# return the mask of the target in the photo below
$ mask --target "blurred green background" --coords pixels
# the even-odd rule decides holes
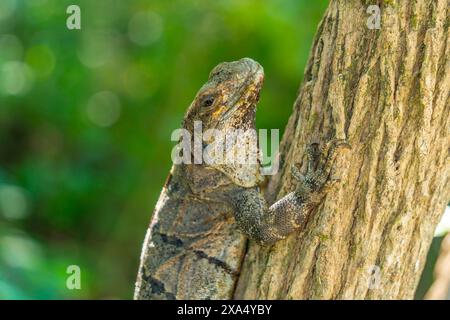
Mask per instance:
[[[257,127],[283,129],[291,112],[315,31],[328,1],[285,0],[216,0],[212,1],[122,0],[0,0],[0,299],[132,298],[141,246],[152,211],[171,165],[170,152],[174,144],[170,139],[170,133],[180,125],[184,112],[213,67],[219,62],[234,60],[247,56],[259,61],[265,68],[266,80],[257,117]],[[66,25],[66,9],[72,3],[81,7],[81,30],[67,30]],[[77,264],[81,269],[82,290],[66,289],[66,267]]]
[[[258,114],[258,127],[283,129],[290,114],[316,28],[327,5],[327,1],[272,0],[268,1],[229,0],[225,1],[109,0],[64,1],[60,0],[0,0],[0,298],[131,298],[143,239],[157,198],[171,165],[170,152],[174,144],[170,139],[170,133],[180,125],[183,115],[197,91],[206,80],[210,70],[218,63],[250,56],[265,67],[266,79]],[[81,268],[82,290],[66,289],[66,267],[77,264]],[[81,7],[81,30],[66,29],[67,8],[72,3]]]

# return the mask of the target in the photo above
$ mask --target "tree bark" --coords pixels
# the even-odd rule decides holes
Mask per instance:
[[[267,249],[250,242],[234,297],[244,299],[401,299],[413,297],[436,226],[450,197],[449,181],[450,177],[450,108],[449,93],[450,83],[449,0],[379,1],[332,0],[319,27],[298,96],[281,145],[281,171],[271,179],[267,189],[267,197],[270,202],[294,189],[295,182],[290,175],[290,166],[297,161],[305,164],[304,148],[310,141],[323,142],[333,138],[347,138],[352,146],[351,150],[337,160],[335,172],[343,180],[338,187],[331,191],[315,215],[311,217],[303,230]],[[381,10],[381,28],[372,30],[367,27],[367,20],[371,15],[366,12],[368,5],[378,5]]]

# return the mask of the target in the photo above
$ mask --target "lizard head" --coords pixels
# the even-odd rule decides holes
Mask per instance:
[[[219,170],[231,179],[235,184],[246,187],[251,187],[261,183],[259,156],[255,126],[256,106],[259,99],[259,94],[264,78],[263,68],[256,62],[248,57],[237,61],[221,63],[212,70],[206,83],[202,86],[188,110],[183,123],[184,128],[195,135],[197,123],[200,122],[203,136],[202,151],[211,151],[211,153],[205,152],[212,156],[215,160],[207,163],[209,167]],[[220,143],[216,136],[207,137],[206,132],[211,130],[218,132],[222,135],[227,135],[226,143]],[[215,144],[223,146],[222,150],[217,152],[211,147]],[[230,155],[236,156],[229,162]],[[224,157],[215,157],[222,154]],[[234,136],[229,134],[234,131]],[[239,133],[244,130],[245,134]],[[229,139],[230,135],[234,137]]]
[[[231,62],[224,62],[216,66],[211,72],[207,81],[198,92],[185,117],[184,127],[192,132],[193,124],[194,121],[201,121],[203,130],[212,129],[230,129],[235,128],[244,129],[254,128],[256,108],[259,98],[259,93],[263,83],[264,75],[263,69],[261,65],[255,61],[249,58],[244,58],[240,60]]]

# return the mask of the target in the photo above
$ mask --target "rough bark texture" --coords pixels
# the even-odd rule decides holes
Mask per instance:
[[[342,178],[342,184],[329,194],[315,216],[310,218],[304,230],[269,248],[263,248],[254,243],[250,243],[234,298],[255,299],[390,299],[412,298],[421,273],[434,230],[450,197],[450,163],[449,159],[450,137],[450,106],[449,95],[450,81],[449,0],[377,1],[332,0],[318,29],[302,85],[281,146],[281,172],[272,179],[267,190],[267,198],[271,201],[293,190],[294,182],[290,174],[290,165],[304,159],[304,146],[311,141],[323,142],[333,138],[347,138],[353,148],[336,162],[336,174]],[[370,30],[367,26],[367,6],[377,4],[381,9],[381,30]]]

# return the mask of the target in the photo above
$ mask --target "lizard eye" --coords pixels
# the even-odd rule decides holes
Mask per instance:
[[[202,106],[205,107],[209,107],[213,105],[215,98],[213,95],[208,95],[204,97],[202,101]]]

